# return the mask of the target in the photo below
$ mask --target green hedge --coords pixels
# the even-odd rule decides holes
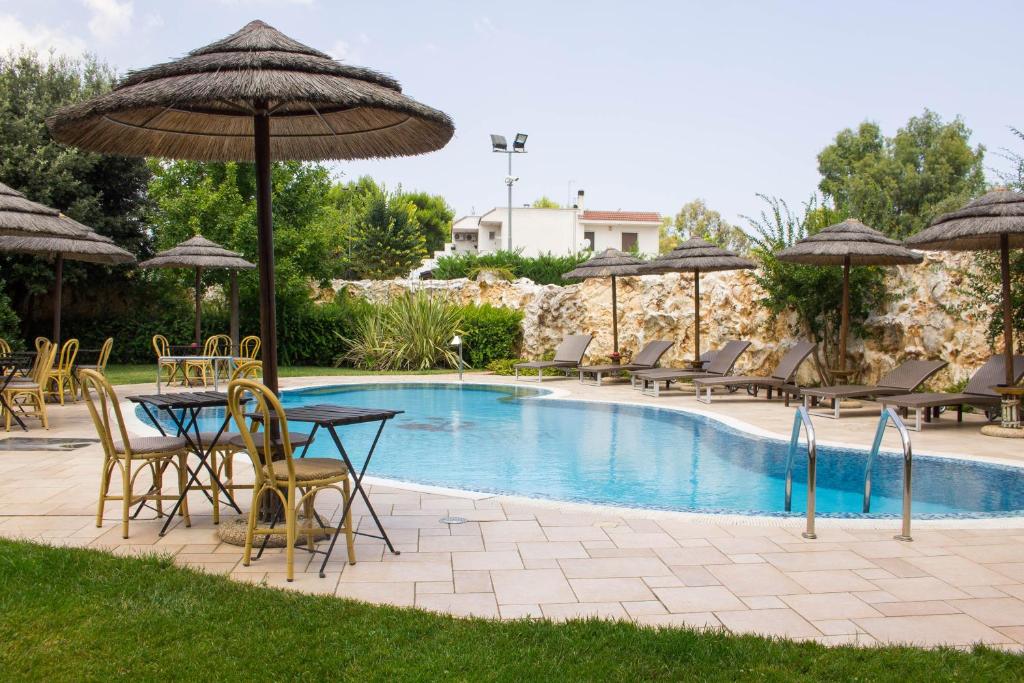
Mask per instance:
[[[535,257],[524,257],[520,251],[509,251],[505,250],[482,255],[471,253],[456,254],[440,257],[433,271],[433,278],[444,280],[470,277],[473,272],[482,268],[499,269],[510,272],[516,277],[525,277],[539,284],[548,284],[567,285],[572,281],[563,279],[562,275],[590,258],[591,252],[581,252],[573,255],[557,256],[550,253]]]
[[[518,356],[522,338],[522,327],[523,313],[517,310],[492,306],[488,304],[479,305],[471,304],[464,307],[462,324],[464,349],[466,361],[471,367],[481,369],[493,361]]]

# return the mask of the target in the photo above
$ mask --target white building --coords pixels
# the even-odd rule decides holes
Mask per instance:
[[[527,256],[535,256],[549,252],[560,255],[586,250],[600,251],[610,247],[626,251],[636,249],[642,254],[653,255],[658,252],[658,241],[661,218],[658,212],[614,211],[585,210],[583,206],[584,193],[580,190],[575,207],[557,209],[525,207],[513,207],[511,236],[507,227],[509,216],[508,207],[497,207],[479,216],[464,216],[453,223],[452,242],[446,246],[445,253],[477,252],[483,254],[503,249],[520,250]]]

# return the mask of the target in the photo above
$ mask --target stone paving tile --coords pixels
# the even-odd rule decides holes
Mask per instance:
[[[417,596],[428,594],[449,594],[455,592],[453,582],[439,581],[426,581],[415,583],[416,592]]]
[[[556,526],[554,527],[544,527],[543,532],[547,539],[551,541],[610,541],[604,529],[591,526]]]
[[[534,570],[497,570],[490,573],[496,597],[499,604],[544,604],[574,602],[576,597],[563,573],[557,569],[538,569]]]
[[[419,551],[424,552],[484,551],[483,539],[479,536],[473,535],[458,536],[444,535],[420,535],[419,542]]]
[[[932,576],[957,586],[992,585],[1011,583],[1005,576],[986,568],[982,565],[962,557],[956,556],[944,556],[940,557],[929,557],[907,558],[908,562],[918,567]]]
[[[656,548],[654,552],[667,564],[676,566],[691,565],[695,566],[700,565],[730,564],[731,560],[715,547],[687,547],[685,548]]]
[[[857,569],[873,568],[876,564],[848,550],[839,550],[838,551],[767,553],[761,555],[765,560],[782,570],[790,572],[799,571],[826,570]]]
[[[730,611],[716,611],[715,614],[724,626],[734,633],[753,633],[766,636],[782,636],[792,638],[824,635],[800,615],[790,609],[767,609],[765,610]]]
[[[634,618],[642,616],[657,615],[662,615],[667,614],[667,610],[661,602],[657,600],[645,600],[641,601],[623,601],[622,605],[630,617]]]
[[[1007,598],[976,598],[964,600],[950,600],[948,604],[973,617],[985,625],[999,627],[1024,626],[1024,602],[1015,598],[1005,597]]]
[[[546,541],[544,542],[522,542],[517,544],[519,554],[524,559],[549,559],[572,558],[588,558],[588,551],[577,541]]]
[[[965,646],[977,643],[1003,643],[1012,642],[1011,638],[991,628],[964,614],[946,615],[887,617],[858,619],[854,622],[881,643],[910,643],[920,646],[958,645]]]
[[[721,582],[710,572],[708,568],[696,566],[677,566],[671,568],[681,584],[678,585],[695,586],[721,585]],[[652,585],[649,577],[645,577],[649,584]],[[662,584],[665,585],[674,585],[672,584]]]
[[[671,575],[671,571],[661,560],[653,558],[593,558],[589,559],[563,559],[558,561],[566,578],[621,578]]]
[[[355,599],[367,602],[400,606],[413,606],[415,598],[415,584],[411,582],[371,582],[349,583],[339,582],[335,592],[337,596]]]
[[[622,531],[611,529],[606,531],[610,539],[620,548],[678,548],[679,544],[668,534],[662,531],[654,532],[639,532],[631,530]]]
[[[598,578],[596,579],[570,579],[569,583],[580,602],[625,601],[640,601],[655,600],[655,596],[641,578]]]
[[[455,570],[481,570],[504,569],[523,569],[523,562],[518,552],[512,550],[510,551],[458,552],[452,553],[452,565]]]
[[[392,582],[452,581],[452,568],[450,564],[422,562],[401,562],[381,563],[358,563],[354,565],[346,565],[341,575],[341,583],[360,582]]]
[[[874,581],[877,587],[903,601],[940,600],[966,598],[970,597],[964,592],[933,577],[919,577],[915,578],[881,579]]]
[[[876,610],[886,616],[915,616],[941,614],[951,614],[960,613],[960,610],[943,601],[935,600],[926,600],[913,602],[894,602],[878,603],[873,605]]]
[[[543,617],[543,613],[540,606],[535,604],[526,604],[524,605],[499,605],[500,615],[502,619],[520,619],[527,618],[534,619]]]
[[[605,619],[615,619],[624,620],[629,619],[629,615],[619,602],[594,602],[588,603],[540,604],[545,617],[555,621],[560,621],[598,617]]]
[[[833,636],[850,635],[862,632],[852,621],[845,619],[834,619],[830,620],[822,620],[812,621],[811,624],[826,636]]]
[[[757,554],[769,552],[782,552],[782,548],[774,541],[768,538],[762,537],[748,537],[744,538],[715,538],[709,539],[711,544],[723,553],[728,555],[741,554]]]
[[[1019,541],[1013,544],[996,544],[952,546],[951,550],[956,554],[975,562],[991,564],[992,563],[1024,563],[1024,542]]]
[[[875,585],[852,570],[818,570],[816,571],[792,572],[787,573],[788,577],[794,580],[809,592],[816,593],[849,592],[854,591],[870,591],[875,589]]]
[[[773,595],[772,596],[806,592],[802,586],[788,577],[782,572],[770,565],[711,565],[706,570],[735,595],[740,597]]]
[[[493,592],[489,571],[453,571],[455,592],[460,593],[475,593],[480,592],[489,593]]]
[[[639,615],[633,619],[637,624],[656,627],[682,627],[696,629],[719,629],[723,626],[716,616],[710,612],[695,612],[691,613],[665,614],[661,615]]]
[[[676,587],[654,588],[653,591],[670,612],[674,613],[695,612],[717,612],[721,610],[743,610],[747,607],[732,593],[726,588],[719,586],[706,586],[702,587]]]
[[[535,521],[528,520],[524,521],[489,521],[481,522],[480,526],[485,542],[506,542],[543,541],[547,539],[539,524]]]
[[[459,616],[471,616],[497,618],[499,614],[498,607],[492,594],[486,593],[454,594],[422,594],[417,592],[415,606],[424,609],[452,614]]]
[[[780,596],[787,605],[807,619],[813,620],[854,619],[881,616],[880,612],[850,593],[831,593],[827,594],[811,594]]]
[[[751,597],[745,597],[741,598],[742,602],[750,609],[780,609],[788,607],[779,597],[773,596],[753,596]]]

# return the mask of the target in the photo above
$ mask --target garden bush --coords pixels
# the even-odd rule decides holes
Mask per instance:
[[[563,274],[572,270],[578,265],[590,258],[591,252],[580,252],[576,254],[561,256],[548,253],[535,257],[525,257],[520,250],[512,251],[504,250],[482,255],[471,253],[456,254],[440,257],[433,271],[434,279],[448,279],[467,278],[483,269],[492,269],[513,274],[516,278],[525,277],[539,284],[550,284],[565,285],[573,282],[562,278]]]
[[[522,336],[522,327],[523,313],[517,310],[492,306],[488,304],[479,305],[471,304],[461,308],[462,320],[461,327],[463,339],[465,359],[469,366],[476,368],[485,368],[495,360],[513,358],[519,355]]]

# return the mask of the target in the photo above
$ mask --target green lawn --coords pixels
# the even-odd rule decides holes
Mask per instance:
[[[378,372],[362,370],[352,368],[297,366],[283,366],[278,369],[281,377],[326,376],[333,376],[387,374],[392,375],[399,374],[420,375],[449,373],[454,371],[443,369],[439,370]],[[116,365],[112,364],[107,367],[107,375],[112,384],[153,383],[156,378],[156,367],[152,364],[128,364]]]
[[[357,680],[698,680],[707,681],[764,680],[776,681],[951,680],[1007,681],[1024,679],[1024,658],[980,647],[971,652],[901,648],[835,648],[711,632],[642,629],[625,623],[579,621],[562,624],[456,619],[414,610],[370,605],[328,597],[308,596],[254,586],[174,567],[170,560],[122,558],[94,551],[55,548],[0,540],[0,641],[0,670],[3,680],[308,680],[312,681]]]

